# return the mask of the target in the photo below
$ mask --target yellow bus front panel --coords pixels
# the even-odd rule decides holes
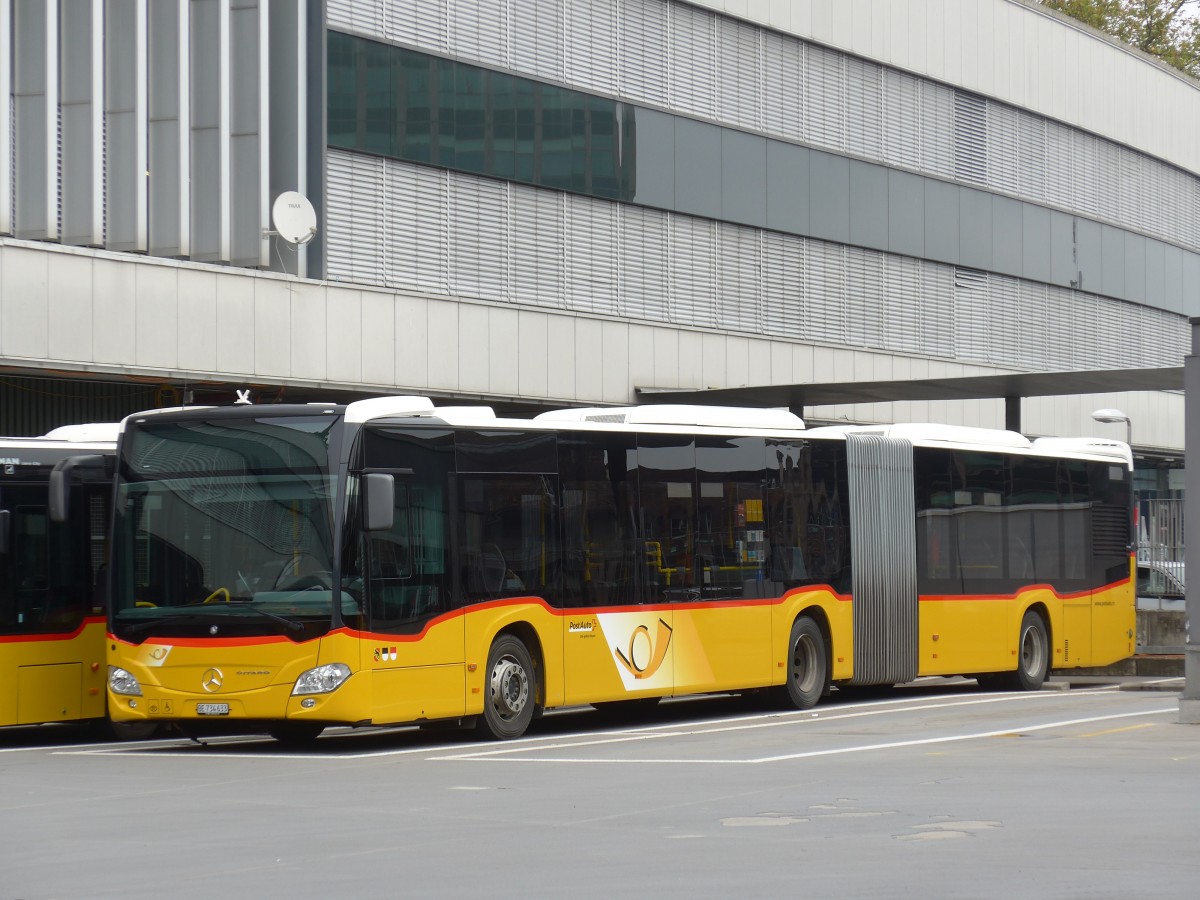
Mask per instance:
[[[106,676],[104,626],[101,620],[93,618],[84,621],[77,631],[69,634],[8,636],[0,637],[0,678],[11,688],[0,692],[0,726],[19,725],[101,718],[105,713],[104,681]]]

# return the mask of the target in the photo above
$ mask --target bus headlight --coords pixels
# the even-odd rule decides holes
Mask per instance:
[[[297,680],[292,692],[293,696],[312,694],[329,693],[337,689],[351,674],[349,667],[340,663],[334,663],[321,666],[308,670],[301,674]]]
[[[108,674],[108,682],[110,690],[115,694],[133,696],[142,696],[142,691],[140,685],[136,678],[125,669],[109,665]]]

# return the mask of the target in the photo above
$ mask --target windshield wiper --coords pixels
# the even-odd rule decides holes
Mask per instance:
[[[213,623],[214,619],[218,619],[223,623],[229,618],[224,614],[206,615],[196,612],[191,613],[176,613],[126,625],[123,630],[130,635],[139,634],[176,623],[193,623],[200,622]],[[282,627],[285,631],[295,633],[303,632],[304,628],[303,624],[292,619],[239,603],[236,607],[239,612],[251,612]]]
[[[294,620],[250,606],[240,606],[239,604],[238,609],[248,611],[256,614],[280,625],[288,631],[295,633],[301,633],[304,629],[303,624]]]

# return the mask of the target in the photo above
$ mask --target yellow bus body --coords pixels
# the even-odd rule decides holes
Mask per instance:
[[[0,727],[7,726],[98,719],[105,715],[105,626],[102,617],[88,617],[72,633],[0,636],[0,681],[13,689],[0,691]]]
[[[853,601],[823,588],[794,589],[779,599],[555,610],[537,598],[507,599],[473,605],[431,621],[418,635],[399,635],[341,630],[301,644],[284,639],[152,639],[138,645],[113,640],[109,663],[132,672],[142,687],[143,697],[110,695],[110,716],[117,721],[169,719],[185,722],[220,721],[227,725],[287,721],[350,725],[385,725],[477,717],[484,708],[489,648],[500,633],[515,632],[531,651],[538,674],[538,705],[545,708],[635,699],[758,689],[785,684],[789,632],[798,615],[810,616],[827,632],[833,683],[853,677]],[[1045,586],[1032,586],[1011,597],[923,597],[919,605],[920,676],[1010,672],[1017,666],[1019,626],[1025,613],[1033,608],[1048,622],[1053,668],[1107,665],[1132,654],[1134,647],[1134,594],[1130,580],[1093,592],[1061,596]],[[334,661],[348,665],[353,673],[337,690],[327,694],[292,696],[297,677],[307,669]],[[228,711],[215,716],[202,714],[206,704],[228,704]]]

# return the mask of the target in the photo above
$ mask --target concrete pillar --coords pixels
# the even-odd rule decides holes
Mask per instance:
[[[1191,318],[1191,351],[1185,360],[1185,487],[1184,522],[1200,523],[1200,318]],[[1192,629],[1191,622],[1200,626],[1200,539],[1186,540],[1185,553],[1185,564],[1191,575],[1185,587],[1188,629],[1185,646],[1185,687],[1180,700],[1180,722],[1184,724],[1200,724],[1200,629]]]

